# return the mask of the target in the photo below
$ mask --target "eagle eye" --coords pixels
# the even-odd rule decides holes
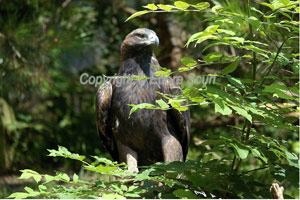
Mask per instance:
[[[139,39],[143,39],[143,40],[147,37],[145,36],[147,35],[143,34],[138,33],[137,35],[136,33],[136,37]]]

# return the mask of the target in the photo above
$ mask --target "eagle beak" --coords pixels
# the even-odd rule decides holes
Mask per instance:
[[[154,34],[150,36],[150,43],[156,45],[158,48],[159,43],[159,39],[156,34]]]

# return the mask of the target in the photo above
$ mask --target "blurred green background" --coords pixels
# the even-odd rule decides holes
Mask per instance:
[[[67,172],[80,171],[81,166],[69,160],[47,157],[48,153],[47,149],[56,149],[58,145],[67,147],[70,151],[85,155],[109,156],[98,137],[95,123],[96,117],[94,104],[97,88],[91,85],[81,85],[79,79],[80,75],[85,72],[91,75],[112,75],[117,72],[119,65],[120,45],[127,34],[138,27],[146,27],[154,30],[160,39],[160,45],[155,51],[161,65],[174,70],[180,66],[180,60],[183,56],[202,57],[200,49],[209,43],[205,42],[196,48],[184,48],[185,43],[191,34],[204,29],[208,22],[202,22],[205,18],[201,13],[179,14],[148,14],[125,23],[126,18],[138,10],[142,10],[142,6],[155,1],[143,0],[137,1],[115,0],[108,1],[100,0],[0,0],[0,172],[0,199],[23,187],[24,183],[17,179],[20,169],[29,168],[37,171],[51,173],[55,168]],[[240,120],[216,115],[212,107],[206,106],[191,108],[192,124],[192,139],[188,159],[199,159],[207,149],[202,147],[197,147],[206,134],[222,134],[229,135],[236,132],[225,125],[237,125]],[[277,137],[281,137],[289,142],[289,148],[298,153],[299,151],[298,134],[263,126],[265,133]],[[220,66],[208,67],[196,71],[203,74],[220,70]],[[235,73],[245,76],[249,70],[245,65]],[[166,3],[170,2],[161,0],[154,3]]]

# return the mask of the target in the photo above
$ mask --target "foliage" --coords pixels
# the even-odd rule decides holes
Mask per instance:
[[[49,156],[56,157],[61,157],[73,159],[82,163],[85,170],[96,173],[98,178],[91,180],[83,180],[75,173],[71,175],[62,172],[56,171],[56,175],[40,174],[37,172],[29,169],[21,170],[22,173],[19,179],[28,179],[33,178],[38,185],[37,190],[29,187],[24,188],[25,192],[18,192],[11,194],[8,198],[22,199],[26,198],[96,198],[101,197],[106,199],[131,198],[195,198],[214,197],[222,192],[231,191],[231,197],[250,198],[257,198],[259,197],[268,198],[268,193],[266,194],[268,187],[251,179],[247,173],[240,175],[234,175],[229,178],[226,174],[227,167],[223,164],[219,165],[221,161],[213,160],[207,162],[197,161],[189,161],[185,163],[180,162],[164,163],[157,163],[151,166],[146,167],[139,173],[133,173],[127,170],[127,167],[125,163],[118,164],[107,159],[93,156],[94,162],[90,163],[85,161],[85,157],[69,152],[65,147],[59,146],[58,150],[47,150],[50,152]],[[51,186],[51,182],[57,182],[56,186]],[[238,187],[235,185],[244,185],[246,188]],[[225,158],[221,162],[228,162]]]
[[[270,3],[253,3],[248,1],[244,12],[237,12],[230,7],[231,4],[225,5],[218,3],[211,8],[205,10],[206,20],[210,23],[203,31],[192,34],[186,44],[188,48],[193,42],[195,47],[210,39],[210,44],[203,48],[202,53],[215,46],[230,46],[237,50],[236,55],[226,56],[219,51],[209,53],[202,59],[183,58],[181,63],[186,66],[179,68],[178,72],[187,71],[210,64],[212,66],[220,63],[224,64],[229,63],[217,75],[217,84],[192,84],[183,89],[183,95],[175,98],[167,98],[165,104],[170,106],[163,106],[157,102],[158,109],[176,109],[181,110],[181,105],[172,103],[177,100],[190,102],[186,106],[207,104],[214,105],[215,114],[240,116],[244,119],[243,125],[230,126],[235,132],[228,136],[218,135],[208,135],[205,141],[200,146],[209,145],[213,146],[210,152],[224,151],[226,147],[231,149],[230,154],[218,160],[211,161],[216,166],[221,166],[225,164],[226,168],[219,167],[213,174],[224,174],[229,181],[214,182],[215,189],[219,190],[232,197],[249,198],[256,198],[262,191],[255,191],[249,187],[249,179],[251,179],[251,187],[259,187],[265,185],[259,177],[250,176],[247,171],[240,169],[241,165],[254,157],[258,167],[252,170],[263,170],[278,181],[287,181],[293,186],[299,187],[298,178],[293,180],[292,176],[299,177],[299,163],[298,156],[285,147],[283,140],[274,139],[272,135],[266,136],[265,132],[266,126],[274,127],[296,135],[299,129],[297,117],[299,110],[296,103],[300,100],[298,95],[299,79],[299,51],[298,46],[299,24],[295,15],[299,7],[299,1],[274,1]],[[148,10],[139,12],[144,14],[152,12],[198,12],[210,6],[208,2],[202,2],[195,5],[180,1],[176,1],[173,5],[150,5],[145,6]],[[253,68],[247,74],[241,77],[234,73],[242,65]],[[145,106],[141,104],[133,106],[131,113],[143,108],[147,109],[149,105]],[[231,179],[237,180],[237,175],[240,184],[230,184]],[[175,73],[165,70],[161,73],[165,76]],[[262,11],[264,5],[270,8],[266,11]],[[284,172],[294,172],[293,176],[282,172]],[[200,10],[187,10],[191,7]],[[219,176],[216,180],[223,180]],[[223,184],[229,187],[224,189]],[[156,106],[152,104],[152,110]],[[129,19],[137,16],[132,15]]]

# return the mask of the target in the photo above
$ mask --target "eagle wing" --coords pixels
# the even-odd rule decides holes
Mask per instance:
[[[173,125],[171,126],[175,126],[175,133],[182,147],[183,155],[183,159],[185,162],[188,151],[190,136],[190,112],[189,110],[185,111],[179,111],[176,109],[171,109],[166,112],[170,116],[170,120],[167,122]],[[169,94],[174,95],[181,95],[182,91],[180,87],[179,87],[174,84],[170,84],[169,87]],[[181,105],[185,105],[188,103],[185,101],[181,103],[183,104]]]
[[[116,142],[113,136],[112,130],[113,126],[113,123],[111,117],[111,109],[112,95],[113,91],[111,82],[104,82],[99,88],[96,95],[96,107],[97,119],[96,123],[98,132],[104,145],[114,160],[118,160],[119,157]]]

